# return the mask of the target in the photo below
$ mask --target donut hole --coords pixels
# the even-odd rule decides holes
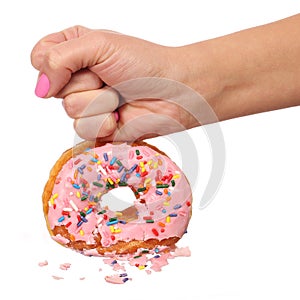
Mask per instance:
[[[103,208],[107,208],[112,211],[117,212],[121,212],[122,214],[122,219],[128,221],[134,220],[137,219],[137,210],[134,205],[136,198],[131,188],[127,187],[120,187],[113,189],[108,192],[101,197],[101,207]]]

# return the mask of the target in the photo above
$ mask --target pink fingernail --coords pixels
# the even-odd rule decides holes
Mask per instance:
[[[35,91],[35,95],[41,98],[44,98],[48,93],[50,87],[50,83],[48,77],[47,78],[46,74],[42,74],[39,79],[36,86]]]
[[[114,111],[114,115],[115,115],[116,122],[118,122],[120,118],[119,113],[118,111]]]

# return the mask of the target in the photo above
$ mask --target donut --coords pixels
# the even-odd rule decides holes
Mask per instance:
[[[155,247],[173,247],[186,232],[192,213],[192,192],[188,180],[180,168],[164,153],[155,147],[144,142],[132,143],[106,143],[96,142],[82,142],[63,153],[52,168],[42,196],[44,213],[48,230],[54,240],[64,246],[90,256],[104,256],[110,254],[132,254],[141,249],[155,249]],[[120,189],[121,194],[124,188],[131,189],[135,200],[124,209],[113,208],[103,200],[104,195],[115,189]]]

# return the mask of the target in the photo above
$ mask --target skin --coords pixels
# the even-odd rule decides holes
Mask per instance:
[[[50,81],[50,87],[44,98],[54,97],[63,99],[63,105],[68,115],[74,119],[74,128],[80,137],[91,140],[99,137],[103,140],[134,140],[157,136],[191,128],[201,125],[262,112],[300,105],[300,14],[276,22],[252,28],[213,39],[179,47],[167,47],[115,32],[102,30],[93,30],[80,26],[71,27],[60,32],[51,34],[41,39],[32,50],[31,57],[32,64],[39,72],[39,76],[44,73]],[[146,82],[132,81],[145,77],[153,78]],[[116,120],[114,112],[117,108],[120,119]],[[126,84],[131,80],[134,84]]]

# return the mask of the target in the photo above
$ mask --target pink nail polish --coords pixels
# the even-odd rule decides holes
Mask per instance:
[[[120,118],[119,113],[118,111],[114,111],[114,115],[115,115],[116,122],[118,122]]]
[[[48,77],[44,74],[42,74],[39,79],[36,86],[35,91],[35,95],[41,98],[44,98],[48,93],[50,87],[50,83]]]

